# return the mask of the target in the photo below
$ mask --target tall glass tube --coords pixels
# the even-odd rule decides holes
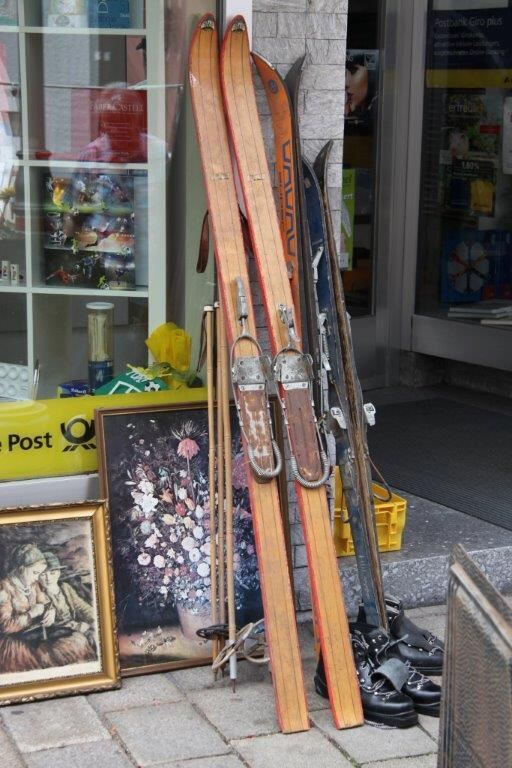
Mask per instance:
[[[91,302],[86,305],[88,312],[88,361],[89,383],[93,391],[109,381],[113,378],[113,324],[114,304],[107,302]]]

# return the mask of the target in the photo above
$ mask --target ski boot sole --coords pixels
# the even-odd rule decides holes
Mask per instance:
[[[415,709],[417,713],[434,717],[440,717],[440,703],[435,703],[433,704],[425,704],[423,705],[419,704],[415,704]]]

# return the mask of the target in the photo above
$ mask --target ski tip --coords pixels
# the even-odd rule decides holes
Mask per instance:
[[[322,187],[325,180],[326,165],[327,165],[334,142],[332,139],[325,144],[319,152],[314,161],[313,166],[315,172]]]
[[[188,67],[189,71],[188,75],[191,86],[198,84],[194,73],[197,68],[197,60],[200,43],[204,31],[216,32],[216,20],[214,15],[209,12],[200,17],[193,31],[190,43],[188,55]],[[216,40],[216,45],[219,45]]]
[[[303,54],[293,63],[288,73],[287,78],[291,79],[295,78],[301,74],[305,64],[306,58],[306,54]]]
[[[253,60],[259,72],[262,69],[268,68],[274,72],[276,72],[276,67],[270,61],[260,54],[253,51],[251,54]]]
[[[209,30],[207,29],[214,30],[216,27],[216,23],[215,16],[211,13],[205,13],[200,19],[196,27],[200,30]]]
[[[226,30],[226,35],[232,32],[247,32],[247,24],[244,17],[241,15],[235,15],[231,20]]]

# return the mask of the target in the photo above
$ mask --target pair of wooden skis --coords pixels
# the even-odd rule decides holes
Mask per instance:
[[[218,37],[214,16],[206,15],[199,22],[190,47],[189,80],[213,234],[220,295],[225,314],[227,338],[230,346],[233,388],[249,471],[249,487],[262,590],[266,632],[279,724],[284,733],[309,729],[308,714],[276,478],[283,464],[273,437],[268,400],[268,384],[271,373],[276,382],[290,447],[292,472],[295,479],[307,553],[314,614],[321,647],[334,722],[340,728],[362,724],[363,714],[331,530],[325,485],[330,469],[313,409],[311,360],[301,349],[288,270],[269,175],[253,87],[249,44],[244,18],[234,17],[224,37],[219,66]],[[227,130],[229,125],[242,190],[273,354],[272,363],[265,358],[258,343]]]

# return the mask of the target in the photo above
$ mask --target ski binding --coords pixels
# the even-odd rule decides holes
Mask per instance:
[[[238,320],[241,327],[240,333],[235,339],[231,348],[230,358],[231,378],[237,415],[241,431],[247,443],[249,464],[256,479],[260,482],[268,482],[279,475],[282,469],[282,457],[278,444],[274,438],[267,387],[272,374],[271,359],[263,354],[259,343],[247,329],[248,307],[242,278],[238,277],[236,281],[237,285],[237,300]],[[242,404],[240,400],[252,393],[261,393],[266,407],[266,417],[274,461],[272,467],[263,467],[257,457],[262,455],[262,442],[258,447],[248,434],[242,412]],[[235,349],[242,341],[247,341],[254,345],[259,354],[235,357]],[[264,413],[260,413],[261,417],[265,419]]]
[[[314,377],[313,368],[313,362],[311,356],[301,351],[298,346],[299,340],[295,327],[292,309],[281,304],[279,308],[280,317],[288,332],[288,344],[275,355],[273,365],[275,381],[279,383],[286,394],[295,390],[308,391],[311,408],[311,417],[317,437],[322,474],[312,481],[305,478],[299,469],[297,460],[293,448],[294,442],[292,438],[290,425],[287,413],[287,408],[283,398],[279,397],[290,448],[290,464],[292,477],[303,487],[309,489],[319,488],[327,483],[330,476],[331,468],[327,453],[323,446],[317,420],[314,411],[314,406],[312,394],[312,385]]]

